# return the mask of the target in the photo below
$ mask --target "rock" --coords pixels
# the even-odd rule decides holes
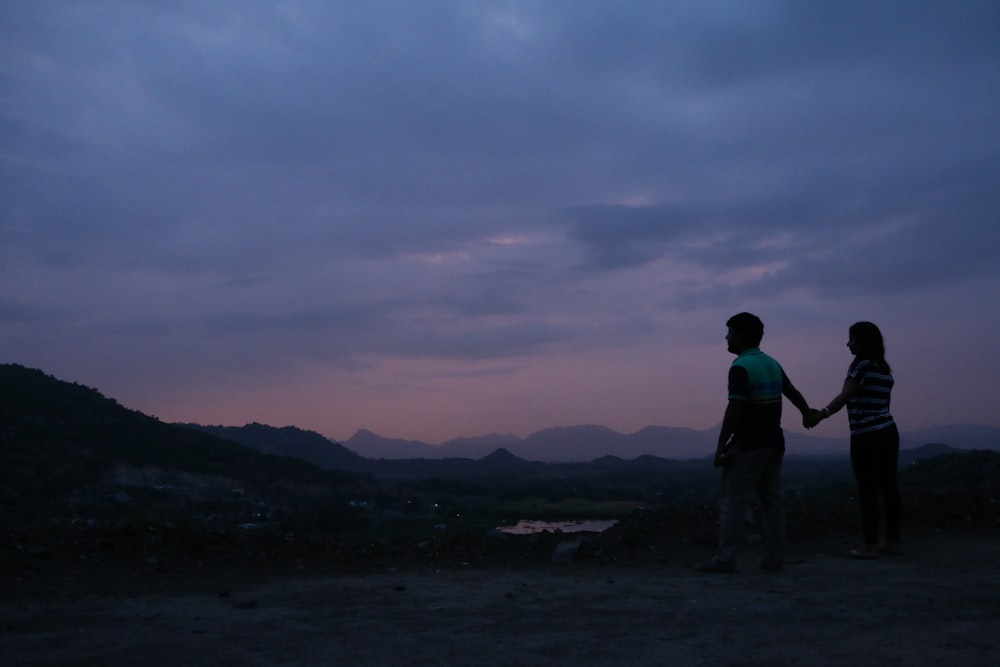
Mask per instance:
[[[590,540],[584,537],[580,537],[572,541],[559,543],[555,548],[552,555],[552,561],[557,563],[562,562],[572,562],[583,557],[585,552],[585,548],[589,546]]]

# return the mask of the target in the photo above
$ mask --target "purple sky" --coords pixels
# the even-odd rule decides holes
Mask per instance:
[[[838,392],[848,364],[847,326],[863,318],[881,325],[895,372],[894,412],[903,430],[953,422],[1000,425],[1000,305],[1000,2],[651,1],[419,2],[69,2],[0,2],[0,358],[78,382],[164,420],[239,425],[251,421],[300,426],[342,441],[364,427],[386,436],[439,442],[455,437],[597,422],[627,433],[652,424],[708,429],[721,421],[726,395],[725,319],[748,309],[766,321],[764,344],[812,403],[822,407]],[[846,419],[838,415],[815,432],[847,437]],[[798,414],[786,403],[788,426]]]

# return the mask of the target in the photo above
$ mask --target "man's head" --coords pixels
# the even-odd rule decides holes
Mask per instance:
[[[741,312],[731,317],[727,322],[728,332],[726,338],[728,345],[728,349],[731,353],[738,354],[748,349],[758,347],[763,336],[764,328],[762,321],[756,316],[747,312]]]

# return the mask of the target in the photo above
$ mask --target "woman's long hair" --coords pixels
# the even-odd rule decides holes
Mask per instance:
[[[873,360],[884,368],[887,372],[891,373],[891,368],[885,357],[885,348],[882,333],[876,325],[870,322],[864,321],[853,324],[849,329],[849,334],[859,342],[861,347],[861,357]]]

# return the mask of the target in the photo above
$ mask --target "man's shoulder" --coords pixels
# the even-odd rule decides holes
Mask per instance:
[[[764,353],[757,347],[753,348],[747,349],[739,353],[733,361],[733,365],[745,365],[754,361]]]
[[[740,355],[733,361],[733,365],[738,365],[746,367],[753,366],[761,367],[762,366],[772,366],[781,367],[780,363],[773,357],[764,352],[758,348],[754,348]]]

